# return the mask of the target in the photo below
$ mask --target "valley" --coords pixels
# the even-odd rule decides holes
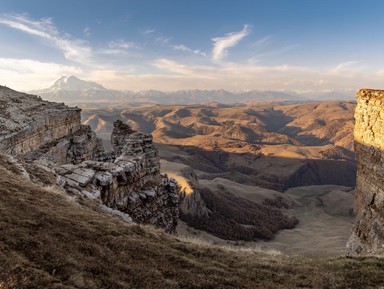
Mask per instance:
[[[384,71],[382,35],[384,1],[283,1],[242,0],[236,1],[89,1],[4,1],[1,6],[0,83],[0,289],[233,289],[302,288],[353,289],[384,288]]]
[[[120,108],[83,108],[82,122],[91,126],[107,145],[113,121],[119,118],[136,130],[152,133],[160,153],[162,170],[182,182],[185,190],[201,194],[197,197],[186,196],[181,216],[182,223],[178,232],[182,235],[201,238],[219,244],[240,244],[247,247],[257,246],[279,250],[288,254],[300,254],[313,257],[342,255],[345,251],[345,246],[353,220],[352,205],[355,180],[355,165],[353,147],[353,113],[356,103],[349,101],[330,101],[302,103],[268,103],[252,105],[240,104],[231,105],[214,103],[179,106],[162,105]],[[237,204],[248,203],[243,210],[253,210],[252,214],[266,224],[271,217],[267,217],[252,205],[262,206],[268,204],[269,208],[285,217],[275,224],[281,228],[290,228],[276,233],[265,233],[258,242],[248,242],[254,238],[249,233],[259,226],[252,221],[232,217],[224,212],[236,212]],[[228,227],[237,227],[238,239],[225,233]],[[226,209],[209,206],[210,200],[227,205]],[[212,226],[218,230],[212,231]]]

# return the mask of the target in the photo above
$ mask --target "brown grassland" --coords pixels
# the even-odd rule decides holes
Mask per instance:
[[[99,210],[96,204],[84,199],[72,199],[64,194],[51,189],[44,189],[17,177],[1,167],[0,172],[0,288],[143,288],[376,288],[384,285],[384,259],[372,257],[366,258],[338,258],[313,260],[299,256],[288,256],[268,253],[255,250],[244,250],[187,242],[152,228],[126,223]]]

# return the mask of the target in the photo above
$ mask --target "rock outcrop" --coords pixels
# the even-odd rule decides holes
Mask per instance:
[[[79,129],[81,125],[80,118],[81,109],[68,107],[63,104],[54,103],[41,100],[39,97],[21,93],[5,87],[0,87],[1,94],[0,103],[0,152],[12,155],[17,155],[29,152],[51,142],[56,141],[71,134]]]
[[[135,222],[151,224],[162,227],[169,232],[174,231],[177,224],[178,212],[178,194],[179,188],[176,181],[160,173],[160,162],[157,149],[152,143],[152,135],[133,131],[129,126],[120,121],[115,122],[111,139],[113,151],[107,154],[103,149],[101,142],[89,126],[81,125],[80,118],[81,109],[68,107],[63,104],[59,104],[43,101],[39,97],[20,93],[4,87],[0,87],[0,153],[17,158],[21,164],[25,164],[32,176],[31,180],[38,180],[39,176],[33,175],[35,171],[46,171],[55,177],[57,184],[71,194],[75,194],[101,200],[102,204],[113,210],[118,210],[131,218]]]
[[[356,219],[352,233],[347,244],[348,255],[357,255],[384,254],[384,90],[377,90],[361,89],[357,95],[357,106],[355,114],[356,123],[354,132],[355,142],[355,150],[357,162],[357,170],[356,191],[354,209],[356,215]]]
[[[62,165],[57,169],[59,176],[59,184],[68,191],[89,196],[93,198],[101,198],[102,202],[107,206],[128,214],[136,222],[153,224],[163,227],[170,232],[174,230],[178,215],[178,186],[176,180],[160,174],[160,161],[157,150],[152,143],[152,135],[134,131],[127,125],[118,120],[114,124],[114,128],[111,139],[116,150],[110,155],[103,155],[112,161],[107,162],[94,160],[88,160],[76,165],[70,164]],[[115,158],[116,151],[119,156]]]

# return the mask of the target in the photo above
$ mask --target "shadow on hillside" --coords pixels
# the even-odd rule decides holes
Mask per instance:
[[[213,151],[204,150],[194,146],[181,146],[158,144],[159,152],[161,158],[171,162],[181,163],[189,166],[198,171],[200,179],[213,179],[219,177],[228,179],[242,184],[253,185],[275,190],[282,191],[292,187],[302,186],[331,184],[351,187],[355,186],[356,180],[356,165],[352,152],[348,155],[330,155],[330,159],[304,159],[275,156],[265,156],[260,154],[244,153],[231,153],[216,149]]]

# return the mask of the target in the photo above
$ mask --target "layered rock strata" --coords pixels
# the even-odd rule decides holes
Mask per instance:
[[[45,144],[67,136],[81,127],[80,116],[81,109],[68,107],[63,104],[53,103],[41,100],[39,97],[21,93],[5,87],[0,87],[0,152],[12,155],[16,155],[26,153],[36,149]]]
[[[59,185],[73,193],[80,193],[91,197],[100,198],[105,205],[123,212],[129,214],[134,221],[141,223],[148,223],[163,227],[169,232],[173,231],[177,223],[178,211],[178,193],[179,189],[176,180],[160,174],[160,161],[157,150],[152,143],[152,135],[134,131],[120,121],[115,121],[111,138],[114,148],[118,147],[119,156],[114,158],[114,153],[108,157],[112,162],[89,160],[76,165],[70,164],[60,166],[57,170],[59,177]]]
[[[355,141],[355,149],[357,164],[357,170],[356,191],[354,209],[356,215],[356,219],[352,233],[347,244],[347,250],[349,255],[357,255],[384,254],[384,90],[377,90],[361,89],[357,95],[357,105],[355,113],[355,120],[356,120],[354,133]]]
[[[114,151],[107,153],[103,150],[101,142],[89,126],[81,125],[80,116],[81,109],[68,107],[63,104],[59,104],[43,101],[39,97],[17,92],[5,87],[0,87],[0,153],[18,158],[20,163],[24,162],[30,173],[34,172],[33,166],[38,171],[44,170],[56,176],[57,184],[70,193],[100,199],[103,205],[129,215],[135,222],[153,224],[164,228],[170,232],[174,231],[178,216],[178,186],[176,181],[160,174],[160,163],[157,149],[152,143],[152,136],[135,131],[120,121],[115,122],[111,140]],[[31,177],[32,181],[38,179],[38,175]]]

